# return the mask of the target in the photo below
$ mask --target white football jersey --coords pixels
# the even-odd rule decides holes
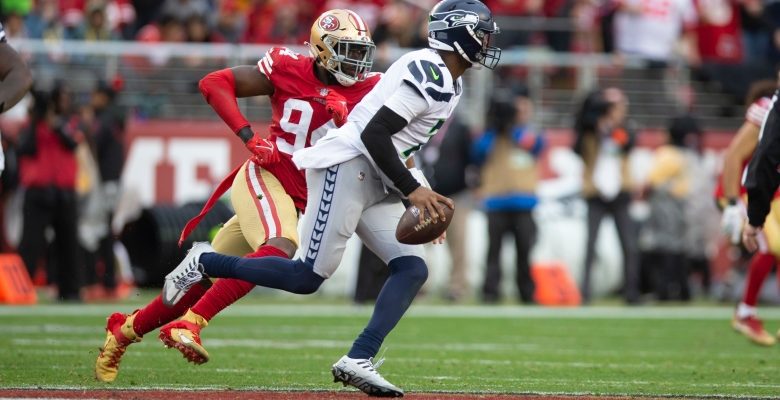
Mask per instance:
[[[350,113],[348,120],[356,125],[358,131],[362,132],[366,125],[376,113],[402,85],[410,85],[426,99],[429,107],[425,112],[416,116],[399,132],[393,135],[392,140],[398,154],[404,161],[408,158],[430,139],[441,127],[446,119],[450,117],[460,98],[462,91],[462,80],[454,81],[439,54],[431,48],[409,52],[393,63],[379,82]]]
[[[453,80],[440,55],[432,49],[424,49],[408,53],[394,62],[373,89],[357,104],[348,117],[348,123],[340,128],[331,130],[312,147],[295,152],[293,159],[299,168],[326,168],[348,160],[362,154],[374,163],[360,137],[363,130],[376,113],[402,85],[408,85],[421,94],[428,104],[428,108],[411,119],[403,129],[392,136],[394,148],[387,151],[395,151],[401,160],[405,161],[424,145],[440,128],[456,107],[462,92],[462,79]]]
[[[0,43],[5,42],[6,40],[6,35],[4,30],[3,27],[2,23],[0,23]]]

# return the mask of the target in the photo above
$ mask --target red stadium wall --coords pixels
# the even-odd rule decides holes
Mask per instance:
[[[127,139],[128,143],[127,161],[125,167],[125,185],[133,187],[140,192],[143,204],[164,203],[181,203],[194,200],[203,200],[231,169],[246,160],[248,153],[241,143],[221,121],[154,121],[132,120],[128,125]],[[705,148],[721,150],[726,147],[733,134],[729,132],[709,132],[702,137]],[[564,129],[547,130],[547,137],[551,147],[572,145],[571,131]],[[664,134],[660,131],[644,131],[638,137],[638,145],[644,147],[656,147],[664,142]],[[553,176],[543,159],[543,176],[548,178]],[[256,130],[261,131],[266,128],[266,123],[252,123]]]
[[[205,199],[216,185],[235,167],[247,159],[249,153],[224,123],[213,121],[153,121],[133,120],[128,123],[127,138],[127,158],[123,175],[124,185],[138,190],[142,201],[146,205],[154,203],[183,203],[188,201]],[[258,131],[266,130],[266,123],[252,123]]]

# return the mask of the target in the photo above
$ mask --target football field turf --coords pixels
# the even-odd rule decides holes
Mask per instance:
[[[386,378],[411,393],[428,392],[577,394],[670,396],[773,397],[780,395],[780,348],[756,347],[730,329],[731,307],[595,307],[556,309],[538,307],[415,305],[385,343],[387,360],[380,370]],[[0,389],[21,388],[102,389],[109,388],[331,391],[345,390],[333,383],[329,368],[347,349],[370,315],[370,308],[336,304],[318,304],[311,301],[298,304],[238,304],[213,320],[203,332],[203,343],[211,354],[211,361],[201,366],[186,363],[177,351],[163,348],[155,330],[140,343],[132,345],[124,357],[117,382],[103,385],[93,379],[94,360],[104,339],[105,317],[113,311],[131,311],[135,305],[47,305],[32,307],[0,307]],[[763,312],[772,333],[780,326],[780,311],[769,309]]]

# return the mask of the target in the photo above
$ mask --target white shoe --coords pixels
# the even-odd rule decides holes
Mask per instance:
[[[350,358],[345,355],[336,363],[332,367],[332,373],[334,377],[334,382],[342,382],[344,386],[349,385],[356,387],[370,396],[381,397],[403,397],[404,393],[402,390],[390,383],[379,374],[377,370],[384,360],[384,358],[374,365],[371,358],[367,359],[354,359]]]
[[[186,293],[192,286],[207,278],[203,271],[203,267],[199,261],[200,256],[205,253],[211,253],[216,252],[208,242],[194,242],[192,247],[184,258],[173,271],[166,275],[162,292],[162,300],[165,305],[170,307],[176,304]]]

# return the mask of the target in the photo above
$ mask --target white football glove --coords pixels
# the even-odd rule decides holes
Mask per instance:
[[[721,221],[721,229],[725,235],[729,238],[730,242],[735,245],[740,243],[742,230],[746,215],[743,204],[739,203],[734,205],[728,205],[723,211]]]
[[[412,175],[421,185],[422,186],[431,189],[431,186],[427,180],[425,176],[421,170],[415,167],[409,169],[409,171]]]

